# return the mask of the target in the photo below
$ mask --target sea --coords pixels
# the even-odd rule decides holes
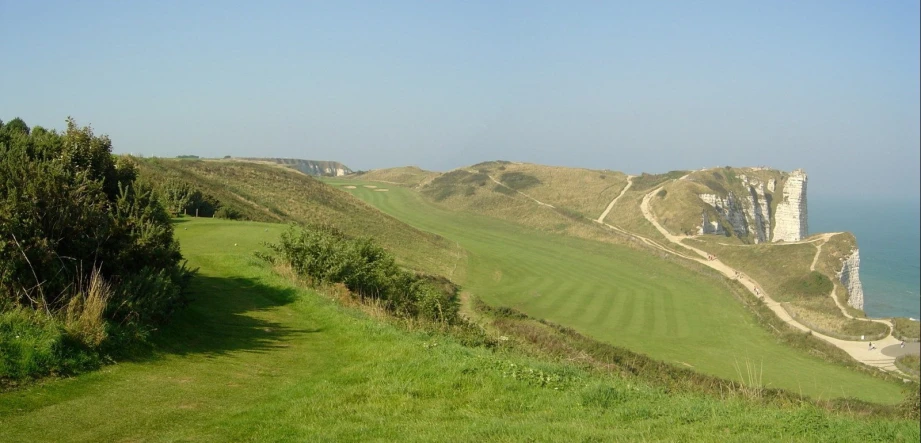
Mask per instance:
[[[921,318],[921,214],[921,205],[918,201],[870,200],[860,201],[854,199],[810,197],[808,201],[808,223],[809,233],[848,231],[855,234],[860,252],[860,265],[859,274],[864,293],[864,310],[870,318],[899,317]]]

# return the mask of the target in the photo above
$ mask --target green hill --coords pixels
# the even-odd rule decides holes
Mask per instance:
[[[426,184],[441,174],[437,172],[427,171],[415,166],[400,167],[379,169],[357,173],[351,178],[359,178],[365,181],[373,181],[409,187],[417,187]]]
[[[348,194],[301,173],[272,165],[249,162],[190,160],[143,159],[139,162],[142,177],[155,182],[165,182],[171,179],[178,179],[190,184],[220,201],[221,205],[230,207],[244,219],[269,222],[295,222],[333,225],[353,236],[372,236],[385,247],[395,252],[406,266],[455,279],[463,274],[464,252],[455,245],[436,235],[417,230],[377,210]]]

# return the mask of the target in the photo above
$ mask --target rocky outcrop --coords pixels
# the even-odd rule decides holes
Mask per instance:
[[[715,209],[718,214],[730,225],[733,233],[737,236],[743,237],[748,235],[748,224],[743,209],[734,193],[729,192],[727,197],[723,198],[715,194],[699,194],[700,198]],[[715,221],[714,233],[725,233],[725,228],[717,221]],[[701,230],[708,229],[706,224],[713,224],[714,221],[707,220],[701,225]],[[703,215],[706,217],[706,210]]]
[[[859,278],[859,267],[860,261],[858,248],[854,250],[843,262],[842,267],[837,276],[842,285],[847,289],[848,295],[848,304],[857,309],[863,309],[864,301],[864,295],[862,289],[862,285]]]
[[[770,207],[771,195],[766,192],[764,183],[756,179],[750,179],[745,175],[739,175],[744,191],[744,196],[740,198],[731,190],[725,198],[712,194],[698,194],[699,198],[712,207],[720,217],[712,221],[706,210],[702,214],[701,225],[699,229],[699,234],[726,234],[726,228],[721,223],[721,219],[730,225],[733,235],[742,238],[751,235],[755,243],[760,243],[768,240],[771,232],[771,222]]]
[[[701,225],[698,232],[700,234],[711,234],[724,235],[725,231],[724,229],[718,220],[711,220],[707,211],[703,211]]]
[[[808,232],[806,190],[807,192],[807,176],[803,170],[799,169],[792,172],[783,185],[783,199],[777,206],[774,222],[773,241],[798,241],[807,236]]]
[[[761,243],[768,240],[771,231],[770,210],[770,203],[771,195],[766,193],[764,183],[754,179],[750,182],[747,176],[739,175],[744,187],[748,189],[747,201],[744,210],[749,223],[752,228],[751,230],[755,243]]]

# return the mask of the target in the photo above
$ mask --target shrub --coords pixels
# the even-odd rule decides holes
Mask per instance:
[[[518,172],[509,172],[501,174],[500,181],[509,187],[516,190],[522,190],[541,184],[541,182],[537,177]]]
[[[160,203],[151,186],[137,180],[137,169],[133,159],[113,156],[111,141],[105,136],[96,136],[89,127],[80,128],[69,118],[66,131],[61,134],[38,127],[29,131],[0,129],[0,310],[9,314],[7,331],[0,333],[0,340],[7,340],[1,352],[6,360],[5,377],[31,376],[43,372],[57,373],[98,363],[98,349],[116,327],[128,325],[141,329],[166,321],[179,303],[181,288],[189,271],[180,263],[182,258],[175,240],[169,216]],[[14,325],[27,325],[30,332],[19,337],[42,337],[29,347],[7,336]]]
[[[221,218],[231,220],[237,220],[242,218],[242,214],[233,207],[225,206],[221,206],[212,214],[216,218]]]
[[[782,293],[808,297],[827,297],[832,290],[834,285],[828,277],[817,271],[812,271],[807,274],[800,277],[792,278],[782,283],[779,289]]]
[[[394,257],[369,238],[350,238],[336,228],[323,225],[315,225],[301,228],[292,227],[282,234],[280,242],[269,246],[274,254],[262,257],[276,264],[280,260],[289,265],[295,273],[315,284],[343,284],[353,294],[362,299],[368,298],[382,303],[390,311],[398,315],[448,323],[457,321],[456,286],[438,278],[414,273],[401,269],[396,263]]]

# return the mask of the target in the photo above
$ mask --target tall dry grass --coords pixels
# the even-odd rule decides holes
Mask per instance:
[[[64,327],[68,334],[90,347],[99,346],[107,337],[105,317],[104,316],[107,304],[112,294],[112,286],[104,280],[98,268],[94,268],[89,277],[85,279],[77,279],[76,293],[70,300],[63,313]]]

